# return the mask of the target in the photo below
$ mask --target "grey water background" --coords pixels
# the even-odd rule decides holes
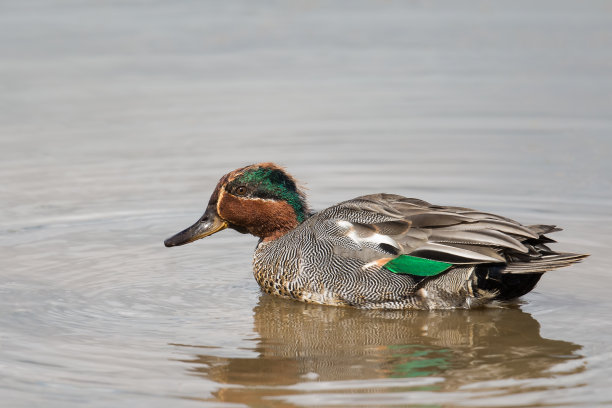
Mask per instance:
[[[335,2],[91,1],[0,1],[0,399],[5,407],[225,407],[372,406],[457,407],[612,406],[612,306],[610,277],[612,220],[612,4],[607,1],[475,1],[461,2],[339,1]],[[554,249],[592,254],[583,264],[548,273],[534,291],[510,306],[466,311],[377,313],[288,302],[261,294],[250,272],[255,238],[228,231],[184,247],[164,249],[162,240],[198,219],[221,174],[258,160],[279,162],[306,185],[313,208],[320,208],[364,193],[389,192],[498,213],[524,222],[562,225]]]

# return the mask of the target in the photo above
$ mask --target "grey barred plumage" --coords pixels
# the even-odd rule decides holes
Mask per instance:
[[[484,290],[478,287],[475,266],[456,267],[441,276],[430,279],[418,279],[410,275],[397,275],[378,265],[367,266],[371,261],[394,254],[363,233],[353,239],[349,238],[349,224],[370,232],[386,229],[389,234],[380,234],[380,239],[389,245],[389,237],[393,238],[394,247],[401,253],[413,253],[427,242],[445,244],[435,248],[439,253],[457,257],[453,246],[464,245],[461,253],[464,257],[473,251],[472,262],[493,261],[498,262],[499,254],[495,250],[483,259],[482,248],[467,250],[465,244],[499,246],[525,253],[528,248],[516,244],[513,239],[502,239],[491,230],[471,225],[472,234],[461,240],[450,241],[444,238],[454,231],[466,230],[468,223],[489,227],[498,221],[494,215],[486,217],[480,212],[475,220],[457,212],[454,225],[450,222],[453,210],[467,214],[473,210],[433,206],[420,200],[416,201],[395,195],[379,194],[361,197],[338,204],[310,217],[298,228],[271,242],[260,242],[256,249],[253,262],[255,279],[266,292],[274,295],[317,303],[354,306],[365,308],[417,309],[471,307],[486,303],[497,295],[496,290]],[[534,233],[522,226],[503,220],[503,228],[509,230],[515,226],[513,233],[533,239]],[[410,209],[404,213],[399,212],[399,208]],[[473,240],[478,234],[482,235],[477,241]],[[378,228],[367,228],[376,224]],[[411,219],[405,213],[414,215]]]
[[[525,226],[505,217],[465,208],[432,205],[424,201],[391,194],[377,194],[358,197],[338,204],[314,214],[304,212],[307,207],[303,194],[298,191],[290,197],[294,200],[299,196],[303,203],[287,203],[282,196],[274,197],[275,188],[269,179],[265,180],[268,190],[264,199],[252,174],[273,174],[286,185],[291,178],[284,178],[277,166],[268,163],[245,167],[225,176],[219,184],[203,217],[193,226],[166,241],[167,246],[180,245],[211,234],[227,227],[257,235],[261,237],[254,254],[253,267],[255,279],[264,291],[273,295],[306,302],[374,309],[428,309],[477,307],[494,300],[506,300],[521,296],[533,289],[544,272],[571,264],[583,259],[586,255],[554,252],[546,244],[554,241],[543,235],[560,229],[544,225]],[[226,183],[232,183],[232,191],[240,191],[239,197],[223,188]],[[274,171],[254,171],[261,167],[271,167]],[[241,177],[246,171],[249,175],[248,180]],[[391,260],[396,263],[395,268],[390,268]]]

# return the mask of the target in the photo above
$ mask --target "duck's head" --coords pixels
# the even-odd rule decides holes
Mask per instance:
[[[169,247],[186,244],[213,234],[227,228],[231,228],[243,233],[250,233],[267,241],[280,237],[304,221],[308,214],[308,210],[305,196],[299,189],[294,178],[287,174],[284,169],[272,163],[259,163],[235,170],[223,176],[218,183],[201,218],[192,226],[165,240],[165,246]]]

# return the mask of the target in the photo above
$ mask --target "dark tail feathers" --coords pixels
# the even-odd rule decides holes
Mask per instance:
[[[571,265],[587,257],[589,255],[566,253],[558,253],[545,255],[538,259],[533,259],[528,262],[509,262],[507,265],[493,264],[478,265],[475,271],[477,288],[496,293],[495,299],[500,300],[508,300],[519,297],[531,291],[538,282],[543,273],[555,269]]]

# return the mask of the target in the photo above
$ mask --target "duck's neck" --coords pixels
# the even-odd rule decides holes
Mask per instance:
[[[277,239],[283,236],[305,221],[309,214],[308,207],[304,195],[297,191],[290,195],[288,193],[284,200],[265,200],[260,202],[258,206],[258,210],[260,218],[259,222],[251,224],[250,232],[255,235],[261,238],[263,242],[269,242]]]
[[[299,206],[299,213],[294,206],[284,201],[277,201],[275,202],[267,202],[261,208],[266,212],[261,222],[252,224],[249,232],[261,238],[263,242],[267,242],[275,240],[283,236],[300,225],[305,220],[307,216],[304,212],[305,206]]]

